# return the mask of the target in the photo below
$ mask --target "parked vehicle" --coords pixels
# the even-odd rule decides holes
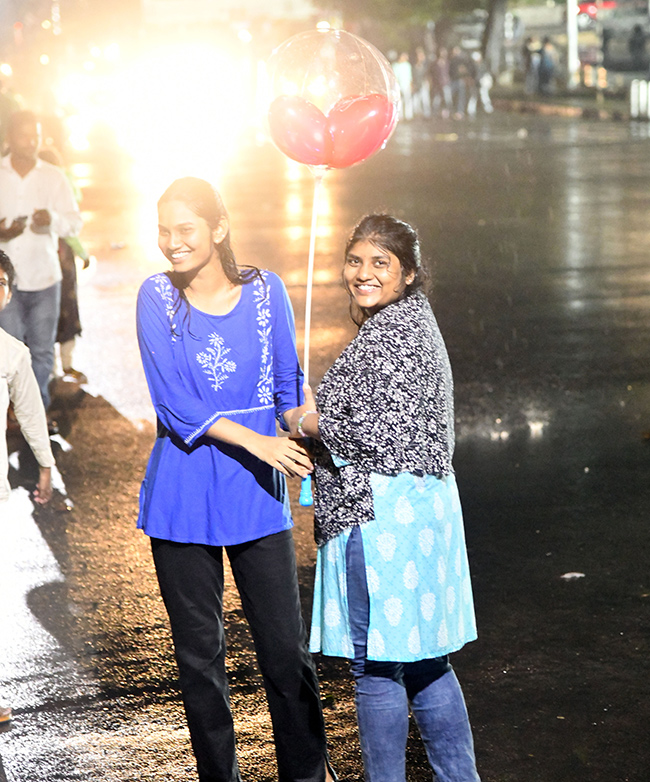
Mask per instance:
[[[617,0],[591,0],[588,2],[581,2],[578,6],[578,27],[583,30],[595,27],[597,20],[601,22],[605,20],[607,15],[617,7]]]

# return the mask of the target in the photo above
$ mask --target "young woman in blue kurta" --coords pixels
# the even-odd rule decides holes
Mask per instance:
[[[151,539],[155,566],[171,625],[188,725],[201,782],[240,782],[226,673],[223,619],[223,547],[227,553],[254,641],[272,719],[280,781],[322,782],[333,778],[328,765],[316,672],[306,647],[306,633],[301,613],[285,476],[306,476],[312,465],[302,443],[276,435],[276,421],[300,404],[302,375],[296,353],[292,308],[281,280],[270,272],[237,267],[231,248],[228,216],[217,192],[205,181],[187,177],[173,183],[159,201],[159,245],[173,271],[152,276],[143,283],[138,297],[137,328],[144,368],[158,422],[157,437],[142,486],[138,524]]]
[[[218,546],[241,543],[292,527],[284,477],[270,465],[238,447],[205,437],[209,429],[222,417],[268,437],[276,437],[276,417],[297,406],[300,373],[295,347],[291,306],[282,281],[272,272],[261,272],[251,283],[241,286],[241,297],[231,311],[218,316],[192,307],[186,323],[181,312],[174,312],[178,294],[167,274],[156,274],[144,282],[138,298],[138,331],[146,377],[161,428],[141,490],[141,511],[138,524],[149,536],[186,543],[199,543]],[[237,523],[233,523],[233,504],[236,497]]]

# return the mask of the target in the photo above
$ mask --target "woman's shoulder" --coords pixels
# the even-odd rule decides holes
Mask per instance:
[[[284,289],[285,287],[283,282],[280,276],[276,273],[270,270],[266,269],[259,269],[259,273],[260,277],[264,283],[266,285],[272,289]]]
[[[159,272],[148,277],[141,283],[140,292],[149,292],[154,293],[164,291],[172,291],[174,287],[168,274],[164,272]]]
[[[175,328],[175,316],[178,310],[179,302],[179,294],[168,274],[163,272],[152,275],[144,280],[139,289],[137,300],[138,323],[148,316],[157,318],[162,316],[168,319],[173,328]]]
[[[252,280],[252,287],[255,293],[255,298],[257,301],[260,297],[269,304],[274,305],[279,303],[287,297],[286,287],[280,276],[276,273],[266,269],[259,269],[257,273]]]

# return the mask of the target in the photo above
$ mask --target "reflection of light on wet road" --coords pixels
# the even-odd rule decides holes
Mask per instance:
[[[84,678],[58,642],[39,622],[28,605],[29,595],[64,579],[55,559],[33,518],[33,505],[25,488],[17,488],[11,492],[9,500],[2,507],[2,522],[0,528],[0,628],[0,692],[2,699],[8,701],[14,710],[16,728],[19,728],[21,710],[30,711],[58,699],[70,700],[90,693],[93,688]],[[10,779],[12,769],[16,779],[26,779],[14,746],[12,731],[1,736],[3,763]]]
[[[13,686],[6,681],[31,673],[34,665],[42,655],[53,652],[58,642],[35,620],[24,599],[31,590],[48,583],[63,580],[59,567],[33,519],[33,506],[26,489],[19,488],[12,491],[8,501],[2,508],[2,523],[0,530],[2,541],[0,548],[0,591],[2,598],[0,605],[0,627],[4,628],[0,636],[0,656],[3,684],[3,691]],[[12,692],[15,706],[24,705],[14,699],[22,700],[19,692]],[[8,697],[6,690],[2,697]]]
[[[535,408],[530,407],[522,410],[509,409],[509,418],[507,422],[500,418],[482,418],[478,415],[474,420],[469,420],[465,417],[457,422],[456,431],[456,438],[458,442],[472,440],[485,440],[506,443],[515,435],[522,435],[530,440],[541,440],[547,432],[551,419],[550,413],[541,411]]]

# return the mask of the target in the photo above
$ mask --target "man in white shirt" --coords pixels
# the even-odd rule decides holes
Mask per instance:
[[[45,412],[30,361],[29,352],[24,344],[7,334],[0,327],[0,505],[9,498],[11,489],[7,475],[8,469],[7,441],[5,437],[8,407],[11,402],[23,435],[30,446],[39,466],[39,480],[33,495],[34,502],[43,506],[52,498],[51,472],[55,464],[48,433]],[[12,287],[15,275],[14,267],[6,254],[0,249],[0,313],[9,303],[12,296]],[[0,724],[12,720],[12,708],[4,703],[0,703]],[[0,518],[5,519],[0,512]]]
[[[9,498],[10,488],[7,476],[8,460],[6,434],[7,411],[11,401],[23,435],[30,446],[39,465],[39,479],[33,499],[39,504],[46,504],[52,496],[51,471],[54,461],[47,429],[45,412],[30,362],[28,351],[24,344],[9,335],[0,328],[0,503]],[[15,271],[7,255],[0,250],[0,312],[6,307],[11,300]]]
[[[32,365],[46,410],[50,402],[48,385],[54,362],[54,348],[60,309],[60,292],[61,270],[58,255],[58,238],[76,235],[81,228],[82,220],[72,189],[64,173],[58,168],[39,159],[38,154],[41,140],[40,123],[31,111],[18,111],[10,116],[7,133],[10,154],[0,160],[0,247],[10,255],[16,270],[16,280],[12,300],[0,315],[0,327],[26,344],[30,350]]]

